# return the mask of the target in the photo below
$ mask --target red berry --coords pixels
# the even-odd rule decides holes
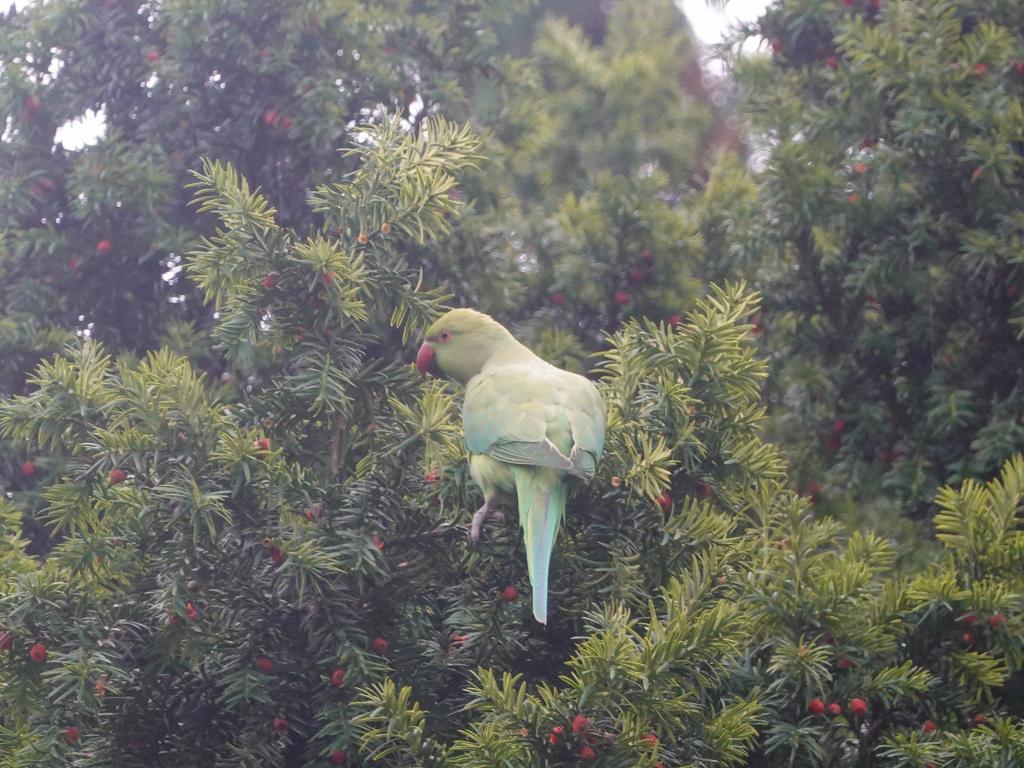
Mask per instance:
[[[627,304],[631,301],[632,297],[630,293],[625,291],[617,291],[614,295],[614,301],[618,306],[623,306]]]
[[[867,703],[862,698],[855,698],[850,701],[849,706],[850,711],[855,715],[863,715],[867,713],[868,709]]]
[[[658,745],[659,740],[656,734],[649,732],[642,737],[642,741],[651,746]]]
[[[262,279],[261,283],[264,288],[268,290],[272,289],[276,286],[278,277],[276,273],[269,273]]]
[[[334,750],[328,757],[329,762],[333,765],[343,765],[347,763],[347,753],[341,750]]]
[[[279,549],[275,548],[270,548],[269,554],[273,562],[278,565],[282,564],[285,561],[286,557]]]
[[[588,745],[583,745],[578,750],[578,754],[581,759],[588,761],[596,759],[597,754],[593,748]]]
[[[47,177],[42,177],[38,180],[38,184],[40,188],[47,192],[51,192],[57,187],[53,180]]]
[[[971,181],[977,181],[981,177],[984,171],[983,165],[978,167],[974,168],[971,174]]]
[[[996,629],[1003,627],[1007,622],[1006,616],[1002,613],[996,613],[989,617],[988,623],[991,628]]]
[[[825,711],[825,703],[819,698],[814,698],[808,706],[808,711],[815,716],[821,716]]]
[[[676,313],[669,316],[668,323],[671,327],[675,328],[681,323],[682,319],[681,314]]]
[[[499,592],[500,599],[510,603],[514,602],[518,599],[519,595],[518,589],[513,585],[508,585]]]
[[[312,505],[305,510],[305,515],[308,521],[314,521],[323,517],[324,512],[324,508],[322,504],[317,503]]]
[[[857,162],[853,167],[854,172],[857,174],[864,174],[867,170],[867,165],[863,162]]]
[[[774,38],[770,41],[770,45],[773,52],[777,53],[781,53],[784,49],[784,45],[782,41],[778,38]]]
[[[564,728],[561,726],[555,726],[551,731],[549,737],[549,742],[553,745],[557,745],[561,740],[562,736],[564,733]]]
[[[845,430],[846,426],[845,421],[841,419],[836,419],[832,425],[832,433],[837,434],[841,433]]]
[[[549,296],[549,301],[553,304],[559,306],[564,305],[566,299],[563,293],[555,293]]]
[[[836,436],[830,437],[826,443],[826,448],[831,451],[836,451],[840,449],[841,443],[840,439]]]
[[[836,666],[838,669],[845,670],[852,668],[852,663],[849,659],[845,658],[841,658],[836,661]]]
[[[838,57],[833,56],[829,56],[825,61],[825,65],[830,69],[834,70],[838,69],[839,63]]]
[[[285,130],[289,130],[292,126],[293,122],[290,118],[283,116],[278,120],[278,125],[281,129]]]
[[[979,62],[974,65],[973,70],[974,74],[981,76],[987,73],[989,68],[987,63]]]
[[[262,119],[265,124],[270,125],[274,125],[277,120],[277,111],[274,109],[269,109],[263,113]]]
[[[127,475],[124,469],[116,468],[110,471],[108,478],[110,485],[116,485],[126,481]]]
[[[70,744],[74,744],[78,743],[80,735],[77,727],[73,726],[67,726],[64,730],[65,739]]]
[[[922,731],[927,734],[929,734],[935,731],[937,726],[933,721],[929,720],[925,720],[922,725]]]
[[[637,284],[645,281],[647,277],[646,271],[637,267],[638,268],[632,268],[629,272],[629,280],[633,283]]]
[[[102,239],[96,244],[95,249],[97,253],[102,254],[108,253],[112,248],[112,244],[110,240],[106,239]]]
[[[426,483],[430,484],[434,484],[438,482],[441,478],[439,471],[435,470],[430,470],[425,474],[424,479]]]
[[[842,0],[843,5],[848,7],[853,5],[855,1],[856,0]]]
[[[985,723],[987,719],[985,715],[980,713],[974,715],[972,719],[973,724],[978,725]]]
[[[261,673],[268,674],[273,671],[275,664],[270,658],[262,657],[256,660],[256,666]]]
[[[586,716],[579,714],[572,720],[571,727],[573,733],[578,734],[585,732],[588,729],[590,722]]]
[[[186,615],[189,621],[194,621],[197,617],[198,613],[197,610],[191,602],[186,604]]]
[[[859,193],[854,192],[847,195],[847,201],[852,204],[856,204],[860,199]]]
[[[867,137],[862,139],[859,145],[860,149],[872,149],[877,145],[878,141],[876,138]]]
[[[381,656],[386,655],[389,649],[389,642],[385,639],[381,637],[376,637],[371,643],[371,650],[376,654]]]
[[[671,508],[672,504],[672,500],[670,495],[667,492],[662,494],[658,497],[656,501],[662,510],[662,511],[667,513]]]
[[[46,661],[48,657],[48,653],[46,645],[40,642],[37,642],[30,647],[29,654],[31,660],[37,663],[42,663]]]
[[[1024,61],[1019,61],[1015,64],[1015,68],[1018,74],[1024,76]]]
[[[826,708],[827,712],[831,715],[836,716],[840,715],[842,712],[842,708],[840,704],[836,702],[831,702],[833,703],[828,704]]]
[[[958,619],[964,624],[970,626],[975,624],[977,620],[977,616],[974,614],[964,614]]]
[[[697,493],[698,497],[705,498],[709,496],[711,492],[710,486],[706,483],[700,482],[697,487]]]
[[[155,50],[151,50],[146,53],[146,58],[148,62],[153,63],[157,61],[160,57],[159,52]]]
[[[329,270],[325,270],[322,275],[322,279],[325,285],[329,285],[333,283],[335,278],[333,272]]]
[[[35,95],[27,95],[24,101],[25,108],[29,113],[33,113],[41,107],[41,102]]]
[[[344,682],[346,673],[344,669],[335,669],[330,676],[330,682],[333,687],[341,687]]]
[[[21,475],[25,478],[28,478],[34,475],[36,470],[34,464],[30,461],[25,460],[21,465],[20,468]]]
[[[968,645],[973,644],[975,639],[973,633],[969,632],[964,632],[961,636],[962,642]]]
[[[274,732],[282,733],[287,731],[289,726],[287,719],[280,717],[273,718],[272,725]]]
[[[9,650],[12,646],[13,639],[11,634],[7,632],[0,631],[0,651],[5,651]]]

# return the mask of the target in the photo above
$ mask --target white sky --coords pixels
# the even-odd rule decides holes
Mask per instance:
[[[676,4],[685,13],[698,39],[702,42],[708,44],[719,42],[731,25],[737,21],[753,21],[761,15],[768,4],[770,0],[728,0],[724,7],[712,0],[676,0]]]
[[[736,21],[752,21],[760,15],[771,0],[726,0],[724,7],[715,0],[675,0],[677,4],[687,17],[698,39],[705,44],[717,43]],[[103,115],[89,111],[84,118],[64,125],[57,132],[56,141],[61,142],[67,149],[74,150],[95,142],[104,129]],[[704,65],[713,72],[720,72],[721,68],[710,62]],[[15,0],[16,5],[26,5],[26,0]]]

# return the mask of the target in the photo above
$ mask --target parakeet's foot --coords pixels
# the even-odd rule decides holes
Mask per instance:
[[[500,521],[504,521],[504,514],[498,510],[491,507],[489,502],[485,501],[483,505],[475,512],[471,523],[470,538],[471,544],[475,545],[478,543],[482,526],[489,517]]]

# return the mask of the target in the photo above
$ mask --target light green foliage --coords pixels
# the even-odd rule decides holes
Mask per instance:
[[[440,731],[429,732],[430,747],[415,746],[458,766],[533,765],[541,756],[552,764],[571,764],[585,746],[593,747],[605,766],[668,764],[776,766],[835,766],[1014,765],[1022,756],[1017,720],[1000,716],[1000,692],[1019,667],[1021,641],[1014,627],[1020,620],[1019,571],[997,591],[961,589],[933,598],[934,583],[996,582],[995,574],[958,550],[931,571],[911,581],[892,580],[893,551],[887,543],[867,534],[836,543],[837,525],[814,519],[806,501],[769,482],[762,492],[748,491],[742,501],[743,516],[719,516],[709,507],[690,519],[694,537],[677,571],[647,610],[611,606],[587,615],[585,632],[556,684],[529,685],[522,675],[484,667],[476,672],[467,707],[475,716],[469,729],[447,747]],[[409,699],[395,712],[394,692],[366,690],[362,704],[377,714],[362,716],[364,739],[384,738],[370,723],[421,721]],[[1024,477],[1024,464],[1016,458],[990,486],[992,494],[1012,501]],[[984,499],[967,493],[963,516],[978,523],[986,514]],[[839,716],[807,712],[812,698],[840,705]],[[387,737],[391,745],[414,738],[399,729]],[[415,750],[404,747],[400,764],[414,765]],[[578,734],[569,726],[582,713],[588,721]],[[1001,542],[990,549],[995,558],[1014,548]],[[864,714],[852,708],[855,698],[863,701]],[[933,732],[921,729],[926,720],[936,724]],[[959,494],[945,488],[946,499]]]
[[[394,215],[394,230],[348,248],[322,234],[303,241],[276,222],[272,207],[229,166],[209,163],[200,178],[198,202],[224,223],[189,266],[221,313],[220,339],[226,354],[253,360],[251,397],[224,403],[189,361],[166,350],[115,363],[95,341],[82,343],[36,369],[30,394],[4,403],[0,421],[5,435],[45,449],[65,466],[62,480],[46,489],[45,521],[62,538],[41,572],[9,573],[6,563],[0,625],[13,641],[0,673],[6,694],[0,721],[12,729],[3,768],[59,764],[74,751],[85,765],[148,764],[147,751],[131,745],[169,739],[189,761],[232,760],[245,766],[279,761],[288,742],[269,738],[271,717],[290,713],[310,737],[315,733],[307,695],[288,705],[276,701],[277,681],[253,663],[256,656],[270,656],[296,686],[317,688],[322,677],[309,658],[327,668],[344,664],[353,683],[379,677],[381,660],[366,650],[373,622],[360,609],[389,570],[374,542],[386,515],[378,500],[416,492],[377,463],[364,461],[377,436],[368,428],[378,418],[399,475],[410,446],[425,434],[396,434],[420,386],[405,366],[366,349],[394,333],[390,356],[401,355],[401,339],[438,312],[439,292],[417,291],[418,274],[403,263],[399,232],[436,232],[442,215],[455,210],[446,179],[472,161],[473,137],[464,129],[431,119],[417,135],[382,126],[366,130],[380,139],[363,153],[375,172],[321,193],[327,207],[339,197],[368,201],[335,212],[336,219]],[[444,434],[452,413],[449,397],[425,423],[432,435]],[[150,705],[181,720],[169,733],[145,714]],[[59,731],[69,721],[82,730],[81,744],[69,744]],[[48,646],[48,663],[29,660],[28,648],[38,641]],[[311,338],[277,351],[281,341],[300,335],[299,322],[307,322]],[[425,166],[380,161],[402,155],[426,155]],[[256,419],[263,402],[275,402],[276,419]],[[435,190],[417,205],[401,207],[426,186]],[[350,733],[327,728],[321,738],[349,741]],[[406,500],[408,527],[422,525]],[[319,291],[320,308],[309,307],[309,291]],[[279,279],[271,286],[262,279],[273,268]],[[209,706],[221,713],[212,723]]]

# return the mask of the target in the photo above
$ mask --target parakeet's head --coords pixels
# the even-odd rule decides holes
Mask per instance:
[[[447,376],[465,385],[483,366],[502,343],[514,340],[510,333],[500,324],[487,315],[470,309],[455,309],[442,316],[427,329],[425,340],[418,352],[416,364],[422,374],[430,373]]]

